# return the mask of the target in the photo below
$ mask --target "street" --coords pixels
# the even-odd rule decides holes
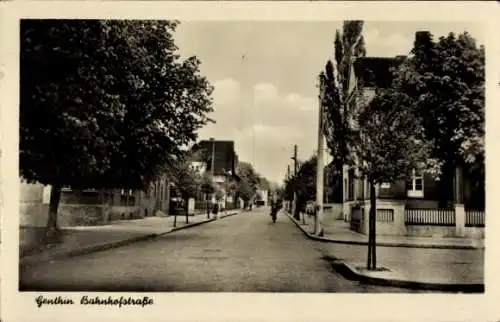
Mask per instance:
[[[150,241],[138,242],[131,245],[109,250],[37,265],[20,269],[20,291],[126,291],[147,292],[164,291],[268,292],[416,292],[411,290],[388,287],[367,285],[345,279],[333,270],[328,262],[322,258],[325,254],[324,246],[308,239],[302,233],[283,213],[279,213],[277,222],[273,224],[269,215],[269,208],[262,208],[225,218],[218,221],[171,233]]]

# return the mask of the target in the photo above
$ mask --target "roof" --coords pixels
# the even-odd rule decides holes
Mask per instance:
[[[225,175],[229,171],[234,174],[238,159],[234,149],[234,141],[216,140],[203,140],[193,146],[192,151],[196,153],[195,161],[204,162],[208,165],[206,170],[210,170],[212,158],[212,150],[214,153],[214,175]]]
[[[364,87],[371,87],[386,88],[390,87],[394,78],[391,68],[399,66],[403,62],[406,57],[404,56],[397,56],[395,57],[363,57],[358,59],[354,64],[355,71],[357,76],[362,82]]]

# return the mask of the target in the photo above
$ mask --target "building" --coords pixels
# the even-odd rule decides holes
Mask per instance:
[[[450,236],[463,236],[471,233],[471,229],[467,230],[467,225],[471,226],[475,212],[466,208],[477,208],[482,203],[477,200],[482,200],[484,205],[484,185],[478,184],[479,178],[465,167],[459,167],[449,170],[456,175],[442,185],[430,175],[413,171],[413,177],[407,181],[400,181],[393,184],[381,184],[376,187],[377,207],[377,233],[391,235],[433,236],[437,235]],[[368,226],[369,200],[370,196],[368,182],[359,178],[356,165],[351,166],[343,165],[341,180],[337,186],[336,195],[342,195],[342,207],[334,207],[337,211],[332,215],[338,219],[343,219],[351,223],[351,228],[362,233],[368,233]],[[392,80],[391,68],[396,66],[404,61],[405,57],[400,56],[393,58],[367,57],[358,59],[354,64],[355,78],[356,83],[362,82],[365,101],[369,101],[375,96],[377,88],[386,88],[391,86]],[[439,202],[443,189],[449,189],[448,194],[454,197],[454,202],[444,207]],[[356,120],[351,120],[353,126],[356,127]],[[484,226],[484,211],[481,219]],[[444,226],[439,229],[429,226]]]
[[[211,140],[203,140],[193,146],[191,151],[196,155],[192,165],[199,167],[199,169],[204,168],[205,171],[213,172],[214,176],[236,175],[236,169],[238,162],[238,157],[235,151],[234,145],[234,141],[226,141],[210,139]]]
[[[238,163],[238,157],[235,151],[234,141],[218,140],[212,138],[208,140],[203,140],[193,146],[192,150],[194,157],[192,164],[193,168],[201,174],[206,172],[211,174],[215,183],[217,183],[222,193],[221,200],[216,200],[216,194],[212,194],[211,199],[212,202],[218,202],[221,208],[226,208],[235,204],[238,198],[230,193],[231,182],[239,179],[236,170]]]
[[[87,225],[97,225],[116,220],[134,219],[157,215],[158,210],[162,210],[168,213],[168,205],[166,196],[165,188],[158,182],[154,182],[148,192],[125,190],[121,189],[97,190],[93,189],[79,190],[68,188],[62,188],[58,211],[58,226],[67,227]],[[44,227],[47,223],[51,187],[36,183],[32,185],[21,181],[20,188],[20,227]]]
[[[269,191],[264,189],[258,189],[256,193],[257,197],[255,198],[257,199],[256,202],[258,206],[268,206],[269,204]]]

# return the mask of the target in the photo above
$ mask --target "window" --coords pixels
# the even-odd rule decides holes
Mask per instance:
[[[355,186],[355,182],[354,169],[350,169],[348,172],[348,200],[354,200]]]
[[[344,194],[346,202],[348,199],[349,201],[348,190],[348,180],[346,177],[344,180]]]
[[[380,184],[380,188],[385,189],[389,189],[390,187],[390,183],[387,183],[385,182]]]
[[[412,178],[407,183],[407,195],[408,197],[417,198],[423,198],[423,178],[422,174],[417,172],[414,169],[412,173]]]

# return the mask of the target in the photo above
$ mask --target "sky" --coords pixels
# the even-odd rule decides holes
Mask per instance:
[[[292,166],[293,145],[298,144],[298,158],[303,161],[310,157],[317,148],[318,99],[317,76],[333,56],[333,43],[336,29],[341,29],[342,22],[314,21],[254,21],[184,21],[178,27],[174,36],[180,53],[183,57],[195,55],[201,60],[200,72],[214,85],[214,112],[210,115],[217,123],[207,125],[199,131],[199,139],[234,140],[239,160],[250,162],[260,174],[272,181],[282,183],[288,165]],[[467,31],[480,43],[484,43],[484,33],[481,25],[472,23],[442,22],[384,22],[366,21],[363,30],[368,56],[384,56],[407,55],[411,49],[416,31],[428,30],[437,38],[452,32],[459,33]]]

